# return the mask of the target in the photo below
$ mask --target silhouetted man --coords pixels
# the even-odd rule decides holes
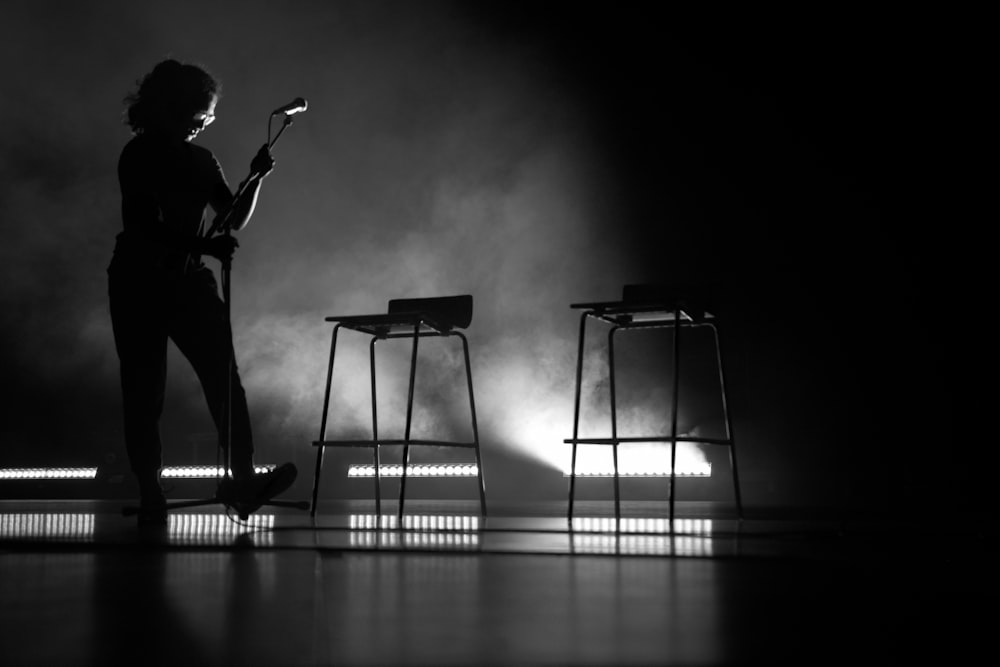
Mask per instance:
[[[122,151],[118,168],[122,199],[123,231],[118,235],[109,271],[110,308],[116,347],[120,361],[126,448],[140,491],[139,523],[165,524],[166,502],[158,477],[162,465],[159,421],[165,399],[167,339],[171,339],[192,365],[200,381],[217,427],[221,429],[227,390],[231,384],[231,476],[220,485],[219,500],[249,512],[288,488],[295,479],[296,468],[289,462],[268,473],[254,473],[252,436],[246,396],[234,361],[227,378],[226,368],[233,352],[232,335],[224,302],[220,299],[214,274],[202,261],[204,254],[228,263],[239,243],[229,234],[206,238],[206,212],[209,205],[218,215],[231,211],[230,226],[235,232],[246,226],[254,209],[262,181],[275,165],[266,145],[254,156],[245,195],[236,201],[212,152],[191,142],[214,120],[220,85],[203,68],[166,59],[141,80],[137,90],[126,98],[126,121],[135,135]]]

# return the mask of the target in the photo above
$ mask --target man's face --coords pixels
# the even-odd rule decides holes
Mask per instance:
[[[215,110],[218,98],[214,95],[205,109],[195,112],[187,123],[185,141],[191,141],[197,137],[203,130],[215,120]]]

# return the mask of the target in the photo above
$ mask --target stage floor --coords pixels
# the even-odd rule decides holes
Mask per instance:
[[[412,501],[401,523],[391,502],[376,519],[372,502],[322,503],[314,521],[304,510],[265,507],[244,523],[215,506],[174,511],[165,530],[139,530],[118,501],[0,500],[0,664],[262,664],[834,664],[901,664],[921,657],[960,662],[986,648],[999,590],[995,569],[995,527],[966,518],[846,518],[818,513],[752,512],[739,522],[728,505],[679,502],[672,525],[666,503],[624,502],[621,521],[614,520],[610,502],[580,502],[572,525],[561,502],[494,507],[482,518],[474,502]]]

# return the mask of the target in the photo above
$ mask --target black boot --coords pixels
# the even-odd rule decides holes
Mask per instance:
[[[240,473],[234,471],[234,478],[225,478],[220,485],[219,498],[222,502],[236,510],[242,518],[257,510],[262,505],[288,489],[296,479],[297,470],[293,463],[285,463],[268,472],[262,473]]]

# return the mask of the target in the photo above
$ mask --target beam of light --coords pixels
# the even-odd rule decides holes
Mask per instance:
[[[496,418],[488,416],[484,419],[501,440],[543,464],[567,474],[570,468],[572,447],[563,440],[573,435],[573,394],[575,362],[571,341],[564,340],[562,349],[553,341],[536,347],[533,359],[514,349],[502,351],[491,371],[491,380],[482,393],[496,401],[490,405]],[[610,415],[607,392],[608,368],[599,353],[585,356],[578,435],[582,438],[610,436]],[[662,409],[669,399],[664,389],[656,387],[630,405],[620,405],[617,412],[618,436],[629,437],[669,434],[671,426],[669,414]],[[669,470],[669,446],[662,443],[632,442],[619,446],[619,469],[640,472]],[[592,470],[612,470],[611,453],[606,445],[580,445],[577,450],[577,473]],[[707,459],[700,446],[692,442],[677,442],[677,470],[701,470]],[[696,438],[701,427],[688,423],[681,430],[679,437]],[[679,422],[685,425],[686,415],[682,408]]]
[[[78,468],[60,467],[58,468],[12,468],[0,469],[0,480],[96,480],[98,468],[84,467]]]
[[[264,284],[251,275],[241,289],[255,296],[253,312],[237,310],[235,332],[247,390],[267,405],[267,428],[312,433],[319,421],[330,334],[325,315],[382,312],[389,297],[474,293],[477,316],[468,331],[481,435],[546,463],[563,458],[562,438],[569,436],[566,417],[572,415],[573,325],[563,326],[569,304],[582,293],[595,293],[607,283],[621,284],[618,268],[624,265],[616,244],[593,241],[605,218],[597,193],[604,178],[587,166],[601,163],[571,111],[556,133],[542,120],[512,125],[507,113],[495,114],[496,106],[471,98],[477,114],[435,119],[435,131],[394,147],[391,163],[372,184],[375,192],[394,192],[357,211],[337,209],[351,201],[325,183],[318,190],[332,205],[302,212],[298,246],[281,241],[276,246],[296,255],[281,257],[265,236],[245,245],[249,252],[261,251],[259,276],[274,275]],[[356,354],[354,337],[340,334],[330,405],[334,433],[368,432],[370,420],[367,350]],[[416,390],[413,432],[458,428],[466,423],[465,398],[444,390]],[[379,354],[379,419],[401,420],[407,392],[395,377],[381,378],[384,369],[397,369],[395,350],[387,345]],[[413,149],[427,168],[397,181],[398,152]],[[528,109],[527,121],[538,113],[531,86],[513,99],[504,93],[502,108]],[[367,228],[349,225],[333,234],[328,225],[331,209],[342,219],[378,222]],[[420,357],[420,383],[439,368]],[[580,261],[552,263],[552,256],[578,256]],[[488,85],[478,92],[491,101],[498,92]],[[592,260],[607,269],[598,275],[589,269]],[[473,160],[465,147],[470,140],[478,146]],[[269,226],[261,225],[254,234],[269,235]],[[551,433],[539,431],[551,424]]]
[[[430,531],[478,531],[480,525],[478,516],[466,515],[404,515],[401,525],[397,515],[384,514],[380,516],[372,514],[352,514],[349,520],[351,530],[395,530],[401,527],[405,530]]]
[[[223,48],[203,58],[226,82],[232,122],[220,118],[203,140],[219,157],[232,181],[239,177],[248,135],[262,128],[235,107],[238,98],[250,116],[304,91],[311,108],[278,148],[280,167],[241,243],[238,275],[233,327],[245,387],[261,408],[261,442],[298,443],[312,437],[319,419],[329,328],[322,323],[325,315],[382,309],[388,297],[475,293],[477,315],[470,332],[483,437],[562,471],[569,454],[562,441],[571,431],[575,320],[567,305],[582,299],[607,297],[635,273],[628,238],[614,222],[632,201],[620,200],[619,175],[593,130],[595,120],[573,86],[554,86],[544,49],[525,49],[446,14],[429,31],[403,11],[375,30],[359,30],[336,10],[307,17],[275,10],[272,23],[312,51],[286,54],[262,68],[248,67],[242,52]],[[109,119],[108,100],[119,99],[141,70],[135,60],[112,57],[90,105],[68,116],[64,105],[38,102],[48,115],[29,114],[24,137],[45,139],[45,154],[57,157],[42,180],[29,171],[0,197],[4,220],[45,218],[63,226],[51,234],[23,224],[24,242],[7,243],[0,252],[13,268],[0,291],[16,307],[44,298],[67,324],[57,329],[30,317],[14,355],[45,360],[45,349],[73,350],[73,364],[60,357],[42,376],[51,385],[99,370],[106,395],[117,398],[117,365],[101,281],[61,280],[58,292],[39,282],[30,264],[42,257],[80,277],[97,276],[104,270],[118,224],[103,221],[117,204],[113,168],[96,173],[72,165],[86,164],[95,147],[128,140],[125,130]],[[333,393],[339,426],[367,427],[368,383],[359,382]],[[310,62],[301,76],[317,81],[314,89],[274,92],[288,83],[289,63]],[[159,39],[170,33],[178,18],[168,13],[135,17]],[[37,143],[26,140],[14,165],[39,165]],[[42,95],[61,86],[38,87],[27,69],[15,83]],[[170,387],[197,393],[186,365]],[[49,37],[41,18],[28,22],[30,33],[43,44]],[[115,37],[98,48],[112,56],[122,49]],[[78,30],[62,34],[72,44],[86,44]],[[80,224],[79,210],[97,211],[89,224]],[[87,25],[100,25],[103,15],[86,13]],[[54,75],[72,78],[72,67],[53,68]],[[106,241],[94,243],[94,229],[101,229]],[[95,192],[104,198],[90,207]],[[364,378],[366,357],[358,361]]]
[[[618,452],[619,476],[650,477],[670,476],[670,445],[659,443],[627,443],[619,445]],[[609,445],[579,445],[577,451],[576,476],[613,476],[613,462],[612,453]],[[675,474],[679,476],[692,477],[711,477],[712,466],[701,449],[693,443],[679,442],[676,446]],[[569,476],[571,461],[568,455],[563,468],[564,475]],[[566,445],[567,454],[571,445]]]
[[[442,464],[434,465],[430,464],[414,465],[410,464],[407,468],[407,477],[478,477],[478,466],[474,464]],[[348,470],[348,477],[362,477],[373,478],[376,473],[374,465],[351,465]],[[382,465],[379,469],[381,477],[401,477],[403,470],[402,465]]]
[[[170,466],[162,469],[160,474],[161,478],[174,479],[198,479],[219,478],[223,477],[223,468],[218,466]],[[266,473],[271,471],[276,467],[275,464],[267,464],[263,465],[257,465],[253,468],[256,473]]]
[[[52,539],[82,541],[91,541],[94,533],[94,513],[15,513],[11,514],[0,514],[0,539]]]

